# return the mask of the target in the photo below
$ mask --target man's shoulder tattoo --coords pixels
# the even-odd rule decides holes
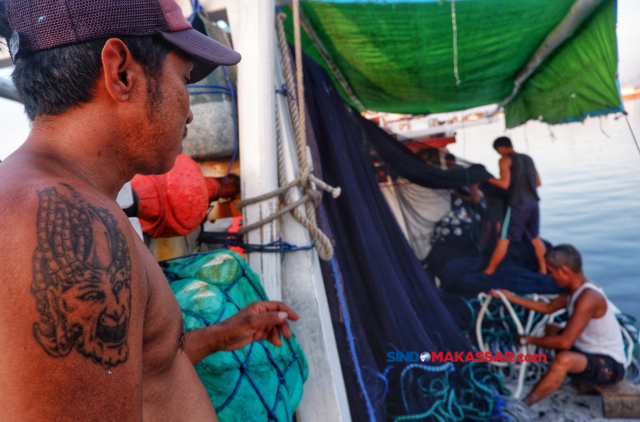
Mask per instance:
[[[33,280],[31,288],[41,320],[33,324],[33,334],[38,342],[51,357],[66,357],[74,348],[81,354],[108,369],[126,361],[129,351],[127,340],[131,308],[131,261],[127,242],[114,217],[107,209],[94,206],[82,198],[70,185],[61,184],[38,191],[39,205],[37,216],[37,246],[33,258]]]

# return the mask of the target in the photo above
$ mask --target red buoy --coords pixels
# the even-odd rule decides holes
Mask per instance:
[[[221,179],[205,178],[196,162],[185,154],[180,154],[177,158],[174,168],[166,174],[147,176],[138,175],[134,177],[131,183],[139,199],[139,217],[144,233],[155,238],[187,235],[203,222],[209,206],[210,201],[225,196],[234,196],[239,190],[239,180],[237,176],[229,175],[226,185],[222,186]]]

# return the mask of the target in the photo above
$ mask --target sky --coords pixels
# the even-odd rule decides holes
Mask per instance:
[[[618,0],[618,23],[617,27],[619,56],[619,75],[621,84],[639,86],[640,84],[640,0]]]
[[[619,55],[619,77],[621,85],[640,86],[640,0],[618,0],[618,23],[617,27]],[[28,121],[20,104],[0,98],[0,159],[4,159],[25,141],[30,129]],[[8,77],[10,73],[10,68],[0,69],[0,76]]]

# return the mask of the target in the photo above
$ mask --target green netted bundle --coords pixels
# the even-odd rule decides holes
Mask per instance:
[[[293,336],[291,340],[282,339],[284,346],[277,347],[265,341],[255,342],[235,352],[219,352],[209,356],[194,366],[206,389],[221,422],[290,421],[301,400],[304,382],[309,374],[305,355]],[[171,261],[165,267],[165,273],[182,309],[186,332],[211,325],[229,317],[254,301],[268,300],[258,278],[239,254],[226,250],[219,250],[210,253],[197,255]]]

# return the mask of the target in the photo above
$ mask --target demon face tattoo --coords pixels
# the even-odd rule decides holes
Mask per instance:
[[[48,354],[54,357],[66,357],[74,348],[81,354],[108,369],[127,360],[129,350],[127,341],[131,302],[131,264],[128,246],[124,236],[112,214],[106,209],[93,206],[85,200],[69,185],[62,184],[38,192],[39,204],[37,219],[37,238],[38,244],[33,257],[33,280],[31,291],[35,298],[37,309],[42,318],[32,326],[35,338]]]

